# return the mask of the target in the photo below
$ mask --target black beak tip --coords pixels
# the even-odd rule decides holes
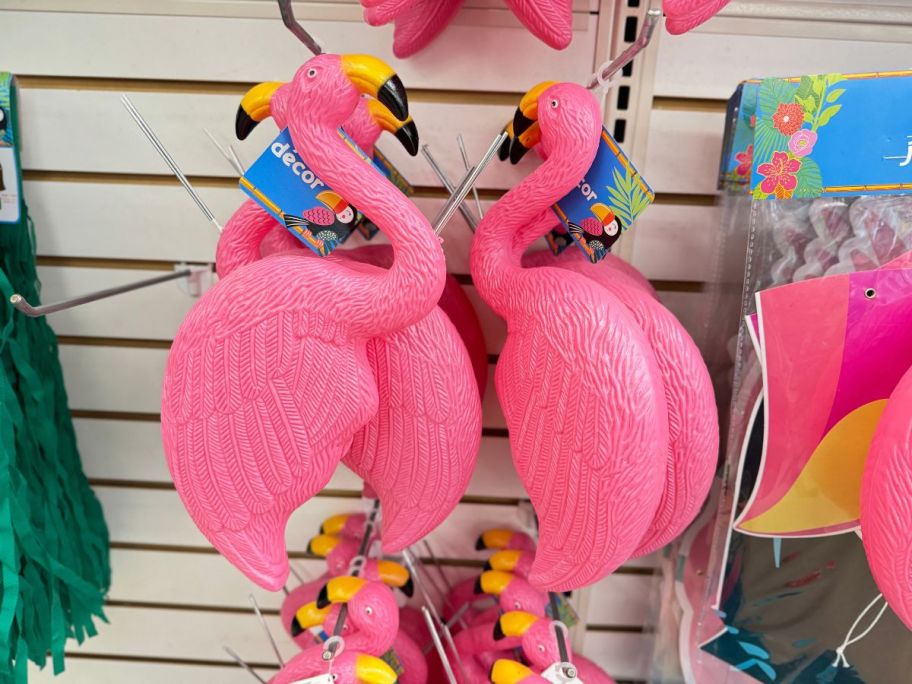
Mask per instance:
[[[525,116],[518,107],[514,115],[513,126],[513,133],[516,138],[527,130],[534,123],[534,119],[531,119]]]
[[[482,534],[482,536],[478,537],[475,544],[475,549],[479,551],[484,550],[487,548]]]
[[[304,632],[303,628],[295,616],[291,623],[290,631],[292,637],[296,637],[300,635],[300,634]]]
[[[325,525],[323,524],[321,524],[319,530],[319,534],[326,534]]]
[[[377,99],[382,104],[399,120],[404,122],[408,117],[408,106],[407,93],[403,84],[398,75],[392,75],[383,85],[379,90]]]
[[[515,138],[511,146],[510,153],[510,160],[513,165],[518,164],[528,152],[529,148],[525,147],[519,139],[520,138]]]
[[[409,121],[396,132],[395,136],[411,156],[418,156],[420,142],[418,131],[414,121]]]
[[[413,579],[410,577],[401,588],[401,590],[408,598],[412,598],[414,595],[414,591],[415,591]]]
[[[501,144],[498,150],[498,157],[501,161],[505,161],[509,158],[512,139],[508,136]]]
[[[482,584],[480,575],[475,581],[473,590],[475,595],[485,594]]]
[[[567,591],[563,592],[563,595],[568,598],[572,596],[572,591]]]
[[[491,565],[490,561],[486,561],[483,567],[483,571],[489,571],[494,569]]]
[[[236,114],[235,129],[236,137],[240,140],[245,140],[258,123],[252,119],[242,107],[239,107]]]
[[[495,622],[493,634],[494,641],[498,641],[506,638],[501,625],[500,620]]]
[[[328,595],[328,590],[327,586],[323,586],[319,593],[316,601],[316,605],[318,609],[323,609],[330,605],[330,601]]]

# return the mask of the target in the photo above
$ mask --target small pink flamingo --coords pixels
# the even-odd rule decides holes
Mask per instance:
[[[677,35],[685,33],[707,21],[728,4],[729,0],[664,0],[663,7],[666,17],[666,26],[669,33]]]
[[[494,636],[495,640],[505,639],[510,640],[520,639],[520,647],[526,660],[540,673],[555,663],[561,662],[554,627],[551,619],[539,617],[523,611],[512,611],[502,614],[495,627]],[[583,656],[572,654],[571,661],[578,670],[580,679],[587,684],[615,684],[614,680],[598,666]]]
[[[484,566],[485,570],[495,570],[512,573],[522,578],[527,578],[531,570],[534,559],[534,553],[520,550],[510,549],[505,549],[493,553]]]
[[[355,513],[351,514],[339,514],[331,516],[322,522],[320,529],[320,534],[345,537],[355,539],[359,541],[363,538],[367,517],[364,513]]]
[[[863,543],[873,577],[889,605],[908,628],[912,629],[912,533],[912,370],[906,372],[891,394],[876,430],[864,467],[860,503],[860,517]]]
[[[526,533],[504,528],[494,528],[485,531],[477,538],[475,546],[476,550],[497,549],[515,549],[535,552],[536,547],[536,543],[534,539]]]
[[[593,266],[579,249],[567,250],[555,259],[549,252],[531,253],[522,258],[526,267],[555,266],[576,272],[593,280],[624,304],[648,339],[662,379],[669,426],[664,489],[659,506],[651,525],[632,555],[638,557],[655,551],[680,535],[699,513],[711,486],[717,463],[719,450],[718,416],[712,382],[700,351],[676,317],[655,298],[646,293],[638,284],[616,268]],[[518,236],[515,244],[520,253],[543,232],[532,225],[527,235]]]
[[[633,553],[652,522],[662,493],[668,441],[668,423],[661,377],[650,344],[623,303],[588,278],[558,268],[523,269],[512,241],[517,233],[578,184],[591,165],[600,140],[601,120],[598,102],[588,90],[571,83],[544,83],[532,89],[522,100],[513,127],[517,137],[536,125],[551,154],[545,162],[493,206],[478,226],[472,251],[472,272],[477,289],[494,311],[507,320],[508,336],[497,366],[496,387],[506,417],[514,463],[538,515],[540,535],[530,580],[534,586],[551,591],[574,589],[593,583],[613,571]],[[560,429],[555,429],[554,416],[560,416]]]
[[[524,579],[508,572],[489,570],[482,573],[476,582],[475,593],[492,595],[496,597],[501,611],[521,610],[544,617],[549,601],[547,594],[536,589]]]
[[[358,553],[359,541],[354,539],[327,535],[319,535],[309,541],[308,551],[318,556],[326,558],[328,573],[332,576],[347,575],[351,570],[351,563]],[[361,573],[365,579],[382,582],[388,586],[398,588],[409,598],[414,595],[414,584],[409,572],[405,567],[398,563],[390,560],[369,558],[363,563]]]
[[[462,6],[464,0],[362,0],[366,22],[375,27],[395,21],[393,52],[398,58],[406,58],[422,50],[440,34]],[[507,4],[519,21],[537,37],[551,47],[560,50],[566,48],[572,40],[572,0],[505,0]]]
[[[352,650],[346,650],[335,658],[332,664],[333,681],[337,684],[396,684],[397,676],[394,670],[385,662],[379,658]],[[326,674],[328,670],[327,662],[322,657],[323,649],[321,645],[315,645],[292,658],[279,672],[269,680],[269,684],[295,684],[313,677]]]
[[[242,102],[237,129],[243,135],[272,110],[280,111],[304,160],[324,181],[370,216],[391,240],[396,257],[389,271],[361,272],[341,263],[280,255],[239,268],[206,293],[186,318],[172,344],[165,375],[161,413],[164,448],[175,486],[193,520],[217,549],[259,586],[276,591],[284,585],[289,571],[283,531],[290,513],[324,487],[354,438],[378,413],[378,391],[366,348],[371,338],[393,334],[420,321],[434,309],[443,287],[445,264],[439,242],[425,217],[392,185],[356,156],[338,134],[338,129],[359,104],[361,92],[376,97],[401,121],[408,117],[405,89],[390,67],[372,56],[322,54],[302,65],[290,85],[270,85],[256,89]],[[392,497],[401,496],[406,483],[390,483]],[[429,483],[419,476],[413,482],[423,490]]]

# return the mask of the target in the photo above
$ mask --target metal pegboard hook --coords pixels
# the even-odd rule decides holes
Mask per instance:
[[[662,10],[652,7],[647,10],[643,26],[637,39],[622,52],[619,56],[604,64],[592,75],[587,83],[586,88],[591,90],[601,87],[611,87],[615,76],[649,45],[651,41],[658,23],[662,17]]]
[[[324,51],[322,47],[314,37],[296,20],[290,0],[278,0],[281,16],[284,24],[315,56],[323,53]]]

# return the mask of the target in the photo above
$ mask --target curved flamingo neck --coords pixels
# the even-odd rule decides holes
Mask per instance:
[[[568,141],[564,144],[556,143],[548,158],[534,171],[510,191],[489,210],[478,226],[472,251],[472,269],[474,282],[483,298],[499,313],[510,308],[512,286],[522,270],[521,257],[526,246],[546,232],[551,226],[542,224],[543,212],[574,188],[591,165],[597,148],[597,140],[590,151]]]
[[[347,325],[372,337],[389,334],[417,322],[435,306],[444,285],[445,266],[440,243],[427,220],[407,198],[369,164],[358,158],[333,126],[307,121],[304,115],[288,128],[296,148],[306,163],[326,184],[367,215],[388,237],[394,253],[393,263],[389,270],[354,274],[349,276],[358,283],[358,291],[347,291],[344,313]]]

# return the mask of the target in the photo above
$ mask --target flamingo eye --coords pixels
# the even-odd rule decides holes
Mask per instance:
[[[558,100],[554,99],[550,100],[550,105],[552,109],[557,109],[559,105],[559,104]]]
[[[522,606],[521,602],[518,601],[514,601],[514,609],[517,610],[522,610]]]
[[[317,70],[314,68],[310,68],[307,72],[307,76],[310,78],[314,78],[317,74]]]
[[[369,615],[369,616],[373,614],[374,611],[373,611],[372,607],[368,606],[366,607],[365,608],[365,614]]]
[[[545,648],[543,644],[539,643],[537,646],[539,652],[543,653],[545,652]]]

